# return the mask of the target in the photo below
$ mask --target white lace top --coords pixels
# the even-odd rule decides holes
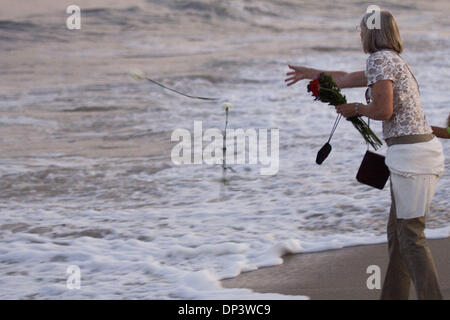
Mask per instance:
[[[400,136],[432,133],[432,129],[428,124],[421,105],[419,94],[418,86],[413,75],[410,71],[406,63],[395,51],[389,50],[380,50],[370,55],[367,60],[365,75],[368,81],[368,86],[381,80],[391,80],[393,83],[393,95],[394,93],[393,113],[390,119],[383,121],[383,139]],[[369,94],[371,98],[371,89],[369,89]]]

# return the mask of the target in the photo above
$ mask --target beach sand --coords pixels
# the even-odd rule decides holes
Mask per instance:
[[[306,295],[315,300],[329,299],[334,300],[364,300],[379,299],[381,290],[375,289],[371,290],[367,289],[366,282],[370,274],[366,273],[368,265],[376,265],[380,266],[383,281],[388,262],[387,243],[383,244],[359,246],[313,253],[295,254],[285,255],[283,264],[276,266],[263,268],[253,271],[243,273],[236,277],[222,280],[223,287],[230,288],[248,288],[260,293],[278,293],[290,295]],[[444,300],[450,299],[450,270],[449,266],[450,248],[450,238],[435,240],[428,240],[437,268]],[[413,285],[411,284],[410,299],[416,299]]]

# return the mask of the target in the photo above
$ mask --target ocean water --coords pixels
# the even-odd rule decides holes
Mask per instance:
[[[316,153],[326,141],[336,115],[333,108],[314,101],[306,92],[306,81],[287,88],[284,82],[287,64],[305,65],[318,68],[352,71],[365,69],[365,60],[355,28],[368,5],[361,1],[244,1],[106,0],[76,1],[81,8],[82,30],[68,30],[65,25],[67,1],[44,0],[39,7],[3,0],[0,12],[0,215],[0,299],[30,299],[225,299],[229,298],[302,299],[307,297],[255,293],[246,289],[221,289],[220,279],[235,276],[244,271],[281,263],[283,253],[312,252],[354,245],[384,242],[390,200],[388,186],[380,192],[360,184],[354,179],[366,146],[350,124],[342,120],[332,141],[333,152],[321,167],[315,164]],[[381,5],[396,15],[405,44],[404,56],[420,83],[423,107],[430,124],[444,126],[449,110],[450,25],[448,19],[449,1],[383,1]],[[203,121],[203,129],[224,127],[223,100],[232,102],[229,128],[278,128],[280,132],[280,166],[277,176],[260,176],[258,165],[234,165],[224,185],[221,166],[205,165],[176,166],[171,160],[171,134],[177,127],[192,130],[194,121]],[[441,177],[428,220],[427,236],[446,239],[450,234],[449,196],[450,181],[448,171]],[[221,98],[219,103],[187,99],[148,83],[132,81],[127,74],[131,68],[139,68],[158,81],[188,93]],[[81,269],[81,290],[68,290],[66,269],[73,264]],[[349,101],[364,101],[364,88],[343,90]],[[381,137],[381,123],[372,120],[372,127]],[[450,149],[448,141],[442,141],[447,159]]]

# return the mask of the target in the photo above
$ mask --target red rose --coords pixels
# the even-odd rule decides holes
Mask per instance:
[[[318,79],[314,79],[316,80],[312,80],[309,85],[308,91],[312,92],[313,96],[318,97],[320,92],[320,84]]]

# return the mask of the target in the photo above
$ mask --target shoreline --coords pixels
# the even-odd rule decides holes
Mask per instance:
[[[371,274],[366,273],[367,267],[374,265],[379,266],[381,271],[381,284],[383,283],[388,261],[388,255],[387,242],[382,244],[362,245],[318,252],[291,254],[284,255],[282,264],[277,266],[265,267],[252,271],[244,272],[233,278],[222,279],[221,283],[224,288],[247,288],[260,293],[277,293],[289,295],[306,295],[312,300],[378,300],[382,290],[376,289],[369,290],[366,285],[367,279]],[[450,237],[440,239],[427,239],[436,264],[442,293],[445,300],[450,300]],[[416,299],[413,285],[411,283],[410,299]]]

